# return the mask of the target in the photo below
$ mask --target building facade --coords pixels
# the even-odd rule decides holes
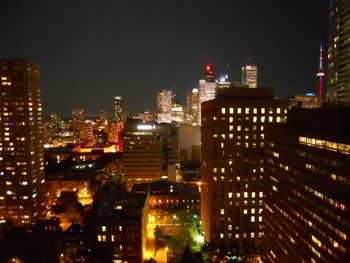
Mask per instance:
[[[157,92],[157,119],[159,123],[163,122],[167,123],[171,123],[172,119],[172,102],[173,104],[172,96],[172,92],[173,91],[164,89],[162,90]]]
[[[263,247],[266,253],[264,262],[346,262],[350,255],[350,228],[349,217],[350,199],[349,195],[350,187],[350,126],[348,120],[350,108],[330,107],[308,109],[296,108],[288,112],[287,124],[273,125],[266,130],[266,151],[265,188],[265,203],[263,227],[264,232]]]
[[[140,120],[134,119],[128,119],[125,124],[123,144],[124,155],[123,158],[123,164],[124,178],[128,186],[128,189],[131,189],[133,183],[141,183],[161,180],[162,176],[162,138],[156,130],[156,127],[154,123],[144,123]]]
[[[115,96],[114,99],[114,115],[115,121],[119,122],[122,121],[123,121],[123,113],[122,102],[122,98],[119,96]]]
[[[43,135],[42,98],[40,80],[40,69],[37,65],[27,60],[21,59],[11,59],[7,60],[0,60],[0,86],[1,90],[0,105],[0,216],[0,220],[3,221],[8,219],[17,224],[27,224],[43,217],[45,213],[45,204],[43,194],[45,180],[44,175]]]
[[[222,91],[217,98],[202,104],[201,149],[202,164],[201,169],[201,217],[206,241],[212,243],[216,248],[223,242],[228,247],[242,250],[255,248],[262,234],[263,188],[264,167],[263,156],[265,137],[265,127],[268,123],[283,122],[288,105],[288,101],[274,99],[274,90],[261,88],[255,89],[233,87]]]
[[[349,69],[350,59],[350,26],[349,22],[350,10],[350,2],[347,0],[331,0],[330,3],[329,26],[329,37],[328,60],[328,68],[327,72],[328,76],[328,100],[343,104],[350,105],[350,73]]]
[[[258,70],[256,65],[252,64],[249,64],[242,67],[242,83],[243,85],[247,85],[250,88],[257,88],[258,86]]]

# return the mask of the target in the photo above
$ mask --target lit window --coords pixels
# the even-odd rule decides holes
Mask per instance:
[[[221,108],[221,113],[224,114],[226,113],[226,109],[225,108]]]
[[[251,216],[251,222],[255,222],[255,216]]]
[[[245,114],[249,114],[250,109],[249,108],[245,108]]]
[[[221,215],[224,215],[225,213],[224,209],[221,209],[220,212]]]
[[[106,230],[106,226],[102,226],[101,228],[102,232],[105,232]]]
[[[265,108],[261,108],[261,114],[265,114]]]
[[[229,108],[229,113],[232,114],[234,113],[234,109],[233,108]]]
[[[237,108],[237,113],[240,114],[241,114],[241,108]]]

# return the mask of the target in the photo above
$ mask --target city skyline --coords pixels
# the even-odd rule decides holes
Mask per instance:
[[[43,90],[44,113],[47,117],[51,112],[60,111],[63,116],[69,116],[73,108],[83,108],[88,115],[97,114],[101,107],[107,108],[109,116],[112,116],[113,96],[120,96],[124,98],[126,113],[135,114],[146,109],[154,110],[156,106],[156,91],[163,89],[172,89],[184,104],[186,92],[197,87],[198,80],[203,78],[202,67],[207,64],[213,64],[217,75],[228,73],[233,81],[240,81],[240,69],[251,50],[254,62],[259,66],[259,83],[263,86],[275,87],[277,95],[286,97],[310,91],[317,92],[317,79],[314,74],[318,64],[318,48],[321,41],[327,49],[327,43],[328,1],[314,1],[304,3],[290,2],[286,3],[261,1],[245,3],[241,1],[221,1],[215,4],[207,2],[191,3],[180,1],[166,3],[158,1],[147,3],[128,3],[121,1],[110,1],[103,5],[91,2],[50,4],[39,1],[28,3],[3,3],[4,14],[0,19],[3,26],[3,35],[7,36],[0,44],[0,57],[24,57],[32,60],[41,65]],[[139,96],[135,96],[137,90],[141,91]]]

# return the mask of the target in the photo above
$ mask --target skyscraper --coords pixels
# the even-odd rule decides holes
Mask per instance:
[[[37,65],[27,60],[21,59],[0,60],[0,86],[1,90],[0,105],[0,218],[1,221],[8,219],[18,224],[25,224],[33,222],[37,219],[42,218],[45,212],[45,205],[43,193],[45,180],[44,175],[43,134],[42,105],[40,79],[40,69]]]
[[[173,104],[172,96],[172,92],[173,91],[164,89],[162,90],[157,92],[157,120],[160,124],[162,122],[166,123],[170,123],[172,120],[172,114],[171,116],[172,108],[172,102]]]
[[[199,96],[197,120],[197,124],[200,125],[201,123],[201,104],[206,101],[214,99],[216,94],[216,85],[214,73],[214,67],[211,65],[207,65],[204,67],[204,71],[205,79],[203,80],[199,80],[199,86],[198,91],[199,89]]]
[[[263,190],[262,186],[264,173],[263,153],[264,149],[265,127],[268,123],[280,122],[284,120],[289,101],[274,99],[274,93],[272,89],[258,88],[259,89],[235,88],[222,90],[214,100],[207,101],[202,104],[201,149],[202,166],[201,173],[202,190],[201,195],[201,217],[206,241],[211,242],[217,247],[223,242],[230,248],[247,249],[254,248],[262,234],[262,230]]]
[[[119,96],[115,96],[114,99],[114,116],[116,121],[122,121],[123,119],[122,101],[122,98]]]
[[[350,108],[346,107],[325,107],[309,109],[294,108],[289,111],[286,124],[268,126],[266,132],[266,147],[264,187],[265,199],[264,218],[263,225],[264,235],[262,245],[266,253],[264,262],[347,262],[350,255],[350,226],[349,221],[350,193],[350,125],[348,119]]]
[[[85,120],[85,114],[83,109],[74,109],[72,112],[72,127],[74,134],[75,137],[79,142],[82,138],[84,128]]]
[[[346,0],[331,0],[330,3],[329,26],[329,38],[328,61],[328,99],[343,104],[350,105],[350,72],[349,68],[350,62],[350,42],[349,44],[350,30],[349,18],[350,14],[350,1]]]
[[[253,63],[251,55],[249,54],[246,65],[245,64],[242,68],[242,84],[247,86],[250,88],[257,88],[258,86],[258,70],[257,66]]]

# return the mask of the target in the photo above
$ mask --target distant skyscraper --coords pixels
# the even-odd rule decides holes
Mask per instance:
[[[59,112],[55,112],[50,114],[51,123],[50,123],[53,133],[54,134],[58,134],[60,130],[61,121],[61,117]]]
[[[350,10],[350,0],[331,0],[330,3],[329,26],[330,27],[329,38],[328,61],[328,99],[332,101],[336,101],[342,104],[350,104],[350,72],[349,68],[350,62],[350,58],[349,54],[350,50],[349,38],[350,34],[350,26],[349,22]]]
[[[106,110],[104,109],[100,109],[99,113],[99,117],[98,121],[100,125],[106,125],[108,121],[108,114]]]
[[[72,111],[72,128],[75,136],[78,141],[81,139],[83,134],[85,122],[85,114],[83,109],[76,109]]]
[[[157,92],[157,119],[159,123],[163,122],[168,123],[170,123],[172,119],[172,114],[171,116],[172,109],[172,105],[173,101],[172,100],[172,92],[173,91],[164,89],[162,90]]]
[[[286,124],[268,126],[266,132],[264,194],[263,232],[264,232],[262,247],[266,254],[263,261],[268,263],[279,262],[291,263],[298,262],[349,262],[350,250],[349,239],[350,235],[349,214],[350,200],[350,125],[349,121],[350,107],[324,107],[310,109],[296,108],[289,110]]]
[[[201,123],[201,104],[206,101],[214,99],[216,94],[216,89],[217,83],[215,82],[214,71],[214,67],[211,65],[206,65],[204,68],[205,80],[200,80],[199,83],[199,89],[198,87],[199,93],[198,113],[197,116],[197,124],[200,125]]]
[[[226,75],[222,75],[217,81],[217,90],[219,91],[226,88],[230,88],[232,86],[232,82],[229,79],[228,74],[224,74]]]
[[[225,89],[213,100],[202,103],[201,150],[201,158],[202,162],[201,173],[201,218],[205,235],[205,240],[219,247],[222,242],[229,248],[247,249],[254,248],[262,235],[263,186],[264,164],[262,160],[264,151],[265,126],[270,123],[282,122],[285,117],[288,101],[274,99],[274,90],[261,88],[257,89],[241,88]]]
[[[257,67],[252,61],[251,54],[250,56],[249,54],[247,63],[242,68],[242,84],[246,85],[250,88],[257,88],[258,86],[258,71]]]
[[[116,121],[122,121],[123,119],[122,101],[122,98],[119,96],[115,96],[114,99],[114,116]]]
[[[0,60],[0,86],[1,90],[0,109],[0,114],[1,118],[0,125],[0,222],[8,219],[18,224],[27,224],[43,217],[45,211],[44,192],[44,172],[42,103],[42,98],[40,80],[40,70],[37,65],[27,60],[19,59],[10,59],[8,60]]]

